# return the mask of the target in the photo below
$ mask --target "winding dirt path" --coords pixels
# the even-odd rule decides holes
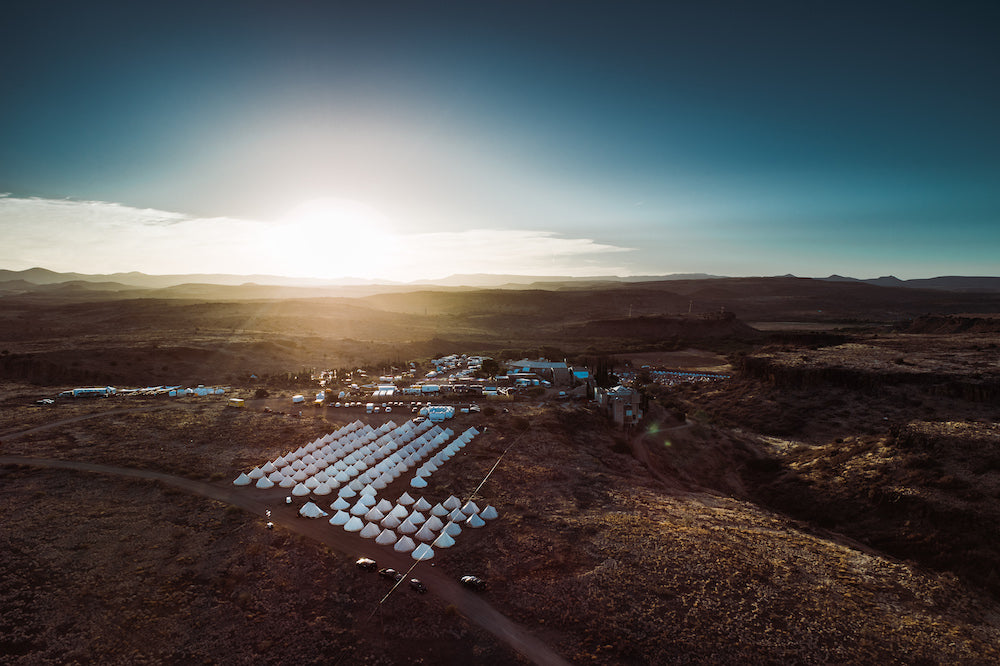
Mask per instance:
[[[299,517],[295,509],[284,504],[285,489],[266,491],[198,481],[155,471],[120,467],[77,461],[15,456],[0,456],[0,464],[55,468],[152,480],[204,497],[231,504],[263,518],[266,509],[272,509],[271,521],[294,532],[315,540],[352,557],[366,556],[406,573],[415,564],[413,559],[338,528],[333,527],[325,520],[310,520]],[[432,593],[453,605],[468,619],[493,634],[527,659],[541,666],[568,666],[568,662],[560,656],[546,643],[496,610],[480,596],[462,587],[459,583],[426,562],[419,562],[411,574],[419,577]],[[24,434],[48,427],[112,413],[102,413],[67,419],[17,433]],[[118,413],[137,410],[112,410]]]

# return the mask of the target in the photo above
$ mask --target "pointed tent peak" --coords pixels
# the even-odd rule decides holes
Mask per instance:
[[[364,516],[367,521],[374,522],[379,522],[386,516],[375,507],[373,507],[366,512]]]
[[[459,509],[454,509],[449,515],[449,519],[454,522],[458,523],[463,522],[469,517]]]
[[[287,476],[280,481],[278,485],[283,488],[291,488],[298,484],[291,476]]]
[[[445,525],[442,532],[447,534],[453,537],[458,536],[462,531],[461,527],[456,523],[450,522]]]
[[[410,482],[410,486],[414,488],[424,488],[428,486],[427,482],[423,478],[419,476],[415,476]]]
[[[375,539],[376,543],[383,545],[388,545],[396,543],[397,538],[394,532],[390,529],[383,529],[379,535]]]
[[[284,479],[284,475],[279,471],[275,470],[269,474],[267,478],[274,483],[280,483]]]
[[[307,477],[303,483],[305,486],[311,490],[314,490],[321,483],[314,477]]]
[[[343,510],[339,510],[334,516],[330,518],[329,523],[333,525],[341,526],[346,524],[351,518],[349,514]]]
[[[409,505],[414,503],[413,499],[406,491],[397,499],[397,504],[404,505]]]
[[[369,508],[373,507],[377,504],[375,497],[370,495],[359,495],[359,499],[358,502]]]
[[[392,510],[393,506],[394,505],[384,498],[379,500],[376,506],[378,509],[384,513],[386,513]]]
[[[446,532],[443,532],[433,541],[432,546],[436,548],[448,548],[453,546],[455,542],[454,538]]]
[[[414,536],[421,541],[427,542],[432,541],[436,538],[436,533],[425,524],[418,530]]]
[[[449,510],[445,509],[441,503],[436,504],[430,509],[430,513],[435,516],[442,517],[447,516]]]
[[[409,515],[409,511],[406,506],[397,504],[393,508],[390,513],[398,518],[403,519]]]
[[[447,509],[452,510],[458,509],[461,505],[461,501],[453,495],[447,499],[443,502],[442,506]]]
[[[480,512],[480,517],[486,520],[490,520],[494,519],[498,517],[498,512],[492,505],[488,505],[487,507]]]
[[[347,522],[344,526],[344,529],[349,532],[358,532],[362,530],[364,526],[364,522],[357,516],[352,516]]]
[[[310,489],[300,482],[299,484],[296,484],[292,491],[292,495],[300,497],[310,494]]]
[[[415,560],[420,561],[432,559],[434,556],[434,552],[432,548],[426,544],[422,543],[414,549],[411,555]]]
[[[355,492],[359,492],[363,490],[366,485],[359,480],[355,478],[355,479],[351,481],[349,485],[351,489],[355,491]]]
[[[470,500],[462,508],[463,513],[470,516],[479,512],[479,507],[475,502]]]
[[[360,490],[361,494],[373,496],[377,495],[377,490],[372,487],[371,485],[367,485]]]
[[[246,475],[251,479],[255,480],[263,477],[264,473],[259,467],[255,467]]]
[[[380,522],[381,526],[388,529],[394,529],[398,527],[401,523],[400,519],[396,516],[390,513],[383,518]]]
[[[417,528],[411,520],[407,517],[396,529],[396,531],[401,534],[412,534],[416,532]]]
[[[374,538],[380,534],[380,530],[376,523],[368,522],[362,529],[360,532],[360,536],[364,538]]]
[[[428,511],[432,506],[423,498],[425,497],[421,497],[414,503],[413,508],[421,512]]]
[[[408,536],[403,536],[396,542],[394,546],[394,550],[398,552],[410,552],[414,550],[415,544],[413,540]]]
[[[331,494],[332,490],[326,482],[321,483],[312,490],[313,494],[320,496],[325,496]]]
[[[466,525],[473,528],[481,528],[486,524],[484,520],[477,515],[472,515],[465,523]]]
[[[312,502],[308,502],[299,510],[299,514],[308,518],[318,518],[327,516],[328,514]]]
[[[261,489],[267,489],[272,488],[275,484],[266,477],[262,477],[256,481],[255,487]]]
[[[241,473],[233,482],[234,485],[239,486],[245,486],[250,485],[251,481],[250,477],[245,473]]]
[[[444,525],[444,522],[438,517],[433,515],[428,518],[424,524],[425,526],[434,531],[440,531]]]
[[[292,479],[297,482],[301,482],[305,480],[308,476],[304,470],[298,470],[292,475]]]
[[[341,498],[349,499],[354,497],[358,494],[348,486],[343,486],[338,493]]]
[[[409,520],[415,525],[421,524],[425,522],[426,518],[421,512],[414,510],[409,516]]]
[[[331,505],[331,509],[340,511],[349,509],[351,505],[342,497],[338,497]]]
[[[262,471],[268,474],[273,473],[276,469],[274,463],[268,461],[261,467]]]
[[[356,516],[362,516],[366,514],[370,509],[360,502],[354,504],[350,510],[351,515]]]
[[[283,456],[279,456],[273,463],[276,468],[280,468],[288,465],[287,460]]]

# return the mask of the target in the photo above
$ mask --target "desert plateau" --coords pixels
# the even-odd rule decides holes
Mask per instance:
[[[1000,657],[1000,294],[773,278],[458,289],[241,299],[229,287],[213,298],[96,288],[7,289],[1,300],[0,502],[4,509],[0,563],[0,653],[5,663],[373,663],[995,663]],[[382,435],[417,419],[418,406],[466,406],[434,427],[477,434],[418,489],[401,477],[376,493],[390,504],[405,493],[439,504],[451,495],[499,514],[480,529],[463,526],[453,545],[423,560],[298,512],[309,500],[332,517],[335,494],[291,496],[289,487],[235,487],[239,475],[353,426]],[[554,358],[587,372],[564,381],[526,381],[505,391],[469,396],[443,365],[463,356],[496,362],[468,383],[503,384],[521,359]],[[594,398],[607,376],[641,395],[641,419],[617,424]],[[354,566],[361,555],[420,579],[429,591],[423,595]],[[117,386],[116,395],[88,398],[59,396],[76,386]],[[164,386],[224,386],[224,393],[166,395]],[[426,384],[428,372],[443,390],[429,396],[402,392],[404,386]],[[372,382],[401,390],[371,410]],[[457,579],[472,573],[488,583],[485,592],[464,589]]]

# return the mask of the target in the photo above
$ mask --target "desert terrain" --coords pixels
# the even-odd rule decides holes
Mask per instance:
[[[1000,656],[1000,298],[996,292],[775,278],[535,285],[528,289],[425,289],[347,295],[284,293],[280,298],[238,297],[241,287],[143,288],[68,284],[7,289],[0,301],[0,540],[0,654],[4,663],[368,663],[372,664],[447,663],[996,663]],[[236,476],[353,421],[403,423],[410,411],[372,414],[329,407],[265,411],[252,398],[263,387],[277,400],[319,389],[311,377],[318,369],[362,367],[375,374],[449,353],[482,353],[496,358],[609,359],[613,371],[644,394],[644,418],[629,430],[609,422],[583,392],[529,391],[504,400],[481,399],[482,413],[459,414],[444,424],[458,433],[473,425],[483,433],[433,475],[421,493],[433,503],[452,495],[497,507],[499,517],[412,570],[429,588],[425,596],[387,581],[353,566],[358,555],[373,553],[381,566],[408,567],[414,562],[319,520],[300,519],[279,492],[232,487]],[[75,385],[226,385],[225,396],[172,398],[129,396],[35,404]],[[717,373],[711,381],[651,382],[650,369]],[[459,588],[457,578],[471,572],[489,581],[484,593]],[[226,408],[230,396],[248,397],[247,409]],[[266,529],[265,507],[273,510],[274,529]]]

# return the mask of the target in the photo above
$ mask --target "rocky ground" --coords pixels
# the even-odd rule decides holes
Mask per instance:
[[[424,495],[438,500],[455,493],[497,506],[501,516],[485,529],[463,532],[456,547],[435,557],[436,568],[451,575],[478,572],[491,583],[483,598],[576,663],[995,663],[1000,657],[1000,603],[988,577],[969,574],[999,561],[988,540],[949,542],[978,520],[979,534],[996,533],[994,469],[978,453],[995,444],[995,425],[969,420],[927,420],[918,405],[900,403],[889,422],[877,416],[894,404],[814,387],[792,394],[748,375],[733,382],[664,393],[633,437],[610,427],[584,403],[515,403],[510,413],[476,417],[451,427],[486,426],[484,434],[432,477]],[[11,663],[446,663],[516,663],[518,656],[432,595],[400,594],[373,616],[385,584],[353,567],[351,554],[332,552],[282,530],[266,531],[259,517],[148,483],[75,472],[1,467],[0,503],[6,510],[0,533],[0,636]],[[227,485],[236,474],[338,427],[319,415],[300,419],[191,401],[169,409],[111,414],[3,440],[0,454],[58,457],[157,470]],[[788,423],[783,437],[756,430],[757,420],[737,418],[797,399],[804,416],[828,400],[845,402],[822,422],[839,425],[824,438],[816,425]],[[22,400],[1,412],[5,431],[22,416],[29,425],[46,420]],[[870,512],[896,497],[921,497],[925,511]],[[67,417],[102,407],[75,403]]]

